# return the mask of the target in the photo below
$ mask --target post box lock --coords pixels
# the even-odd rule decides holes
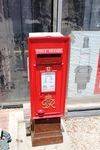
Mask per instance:
[[[44,111],[43,109],[39,109],[37,112],[37,113],[39,117],[43,117],[45,112]]]
[[[48,36],[44,37],[43,38],[41,33],[41,37],[29,37],[28,43],[29,49],[29,64],[30,84],[30,91],[31,111],[31,118],[34,119],[45,118],[60,117],[64,115],[64,111],[66,94],[66,86],[68,83],[68,78],[69,60],[69,55],[70,51],[69,47],[70,43],[70,39],[69,36],[62,36],[62,34],[59,38],[58,36],[52,37],[53,36],[49,37]]]

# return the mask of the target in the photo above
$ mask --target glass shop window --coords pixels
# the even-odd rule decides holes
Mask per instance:
[[[83,30],[89,30],[93,31],[93,30],[97,31],[95,30],[100,30],[100,0],[63,0],[62,7],[62,25],[61,30],[63,34],[65,34],[69,33],[74,30],[78,31]]]
[[[100,44],[100,0],[63,0],[62,3],[62,15],[61,30],[62,34],[66,34],[65,35],[70,33],[71,37],[71,48],[70,65],[69,80],[68,95],[69,97],[92,96],[95,94],[100,94],[100,86],[99,77],[100,79],[99,72],[99,66]],[[100,101],[100,97],[98,97],[98,101]]]
[[[52,31],[52,0],[23,0],[0,0],[0,102],[7,102],[24,101],[28,100],[28,91],[27,70],[27,59],[28,55],[27,46],[27,37],[29,32],[47,32]]]

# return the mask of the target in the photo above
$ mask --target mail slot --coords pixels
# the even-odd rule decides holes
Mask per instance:
[[[47,33],[47,35],[43,36],[43,34],[32,33],[34,34],[29,34],[28,42],[29,56],[29,68],[30,82],[29,80],[30,88],[30,92],[31,112],[31,118],[34,119],[47,118],[60,117],[64,115],[65,104],[66,94],[68,83],[68,75],[69,65],[70,45],[70,40],[69,36],[63,36],[57,32],[54,36],[54,33]]]
[[[50,65],[61,65],[62,61],[62,54],[55,54],[57,53],[53,54],[52,53],[50,54],[38,54],[37,57],[37,61],[36,62],[38,66],[41,65],[49,66]]]

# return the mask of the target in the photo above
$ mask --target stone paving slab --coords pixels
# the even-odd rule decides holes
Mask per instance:
[[[93,116],[89,117],[83,117],[67,118],[67,116],[64,120],[65,126],[66,131],[70,138],[72,142],[72,146],[74,149],[75,150],[100,150],[100,116]]]
[[[26,135],[25,122],[24,118],[23,109],[9,109],[7,110],[0,110],[0,118],[1,116],[0,123],[0,127],[7,129],[10,133],[12,137],[12,141],[10,145],[10,150],[100,150],[100,116],[82,117],[76,117],[70,118],[66,117],[62,119],[63,135],[63,143],[43,146],[32,147],[31,143],[31,139],[30,135],[28,138]],[[5,121],[4,119],[5,117]],[[3,121],[3,125],[2,123]],[[7,122],[9,123],[6,123]],[[5,127],[6,125],[6,128]]]

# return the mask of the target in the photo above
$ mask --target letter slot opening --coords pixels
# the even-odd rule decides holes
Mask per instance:
[[[36,60],[37,58],[36,63],[36,64],[40,66],[41,65],[61,65],[62,61],[62,54],[37,54]]]

